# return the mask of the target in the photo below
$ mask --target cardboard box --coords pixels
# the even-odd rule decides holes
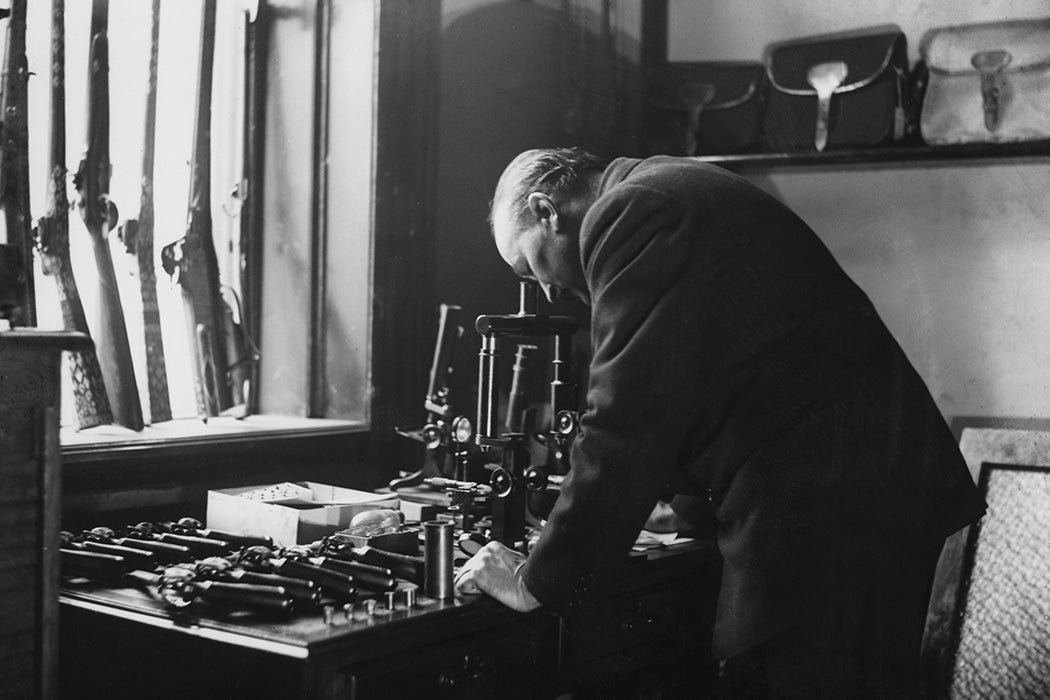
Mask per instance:
[[[444,512],[447,508],[435,504],[427,503],[422,503],[407,499],[401,498],[399,506],[406,522],[423,522],[435,519],[439,513]]]
[[[354,547],[370,547],[388,552],[401,554],[416,555],[420,554],[421,543],[420,538],[421,528],[403,525],[400,530],[395,532],[369,536],[363,536],[341,533],[335,539],[343,541]]]
[[[207,518],[208,528],[236,533],[271,537],[277,546],[288,546],[313,542],[348,526],[353,517],[363,511],[381,508],[399,509],[399,499],[389,494],[379,494],[306,481],[243,487],[208,491]]]

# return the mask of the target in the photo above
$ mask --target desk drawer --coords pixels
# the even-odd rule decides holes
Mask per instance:
[[[350,688],[350,697],[356,700],[388,699],[394,697],[423,697],[433,700],[455,699],[460,700],[502,698],[543,698],[552,696],[558,668],[558,627],[553,617],[536,617],[527,624],[487,631],[474,637],[457,640],[370,663],[364,668],[344,669],[344,687]]]
[[[604,687],[616,688],[629,680],[633,682],[649,678],[666,679],[673,675],[694,676],[699,688],[709,682],[714,667],[709,657],[715,600],[718,583],[716,568],[702,575],[692,575],[618,593],[602,604],[596,617],[578,625],[568,624],[564,627],[565,669],[566,685],[571,688]]]

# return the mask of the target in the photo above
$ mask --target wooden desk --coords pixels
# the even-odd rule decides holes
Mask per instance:
[[[62,690],[65,697],[324,698],[486,698],[551,697],[570,691],[578,696],[607,687],[688,687],[692,698],[710,681],[709,638],[719,565],[714,547],[705,543],[691,543],[632,557],[626,572],[594,621],[569,626],[550,612],[515,613],[482,596],[441,602],[423,599],[418,607],[326,627],[319,613],[301,614],[283,622],[249,616],[201,619],[174,617],[144,592],[136,589],[63,588],[61,599],[61,640]]]

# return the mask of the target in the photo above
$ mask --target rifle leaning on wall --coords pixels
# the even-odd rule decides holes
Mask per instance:
[[[36,322],[33,270],[33,239],[30,209],[28,145],[28,66],[26,54],[26,18],[27,0],[12,0],[10,11],[0,9],[0,17],[9,16],[8,21],[0,101],[0,204],[3,208],[6,227],[6,243],[18,249],[22,271],[18,278],[18,299],[12,305],[11,325],[35,326]]]
[[[210,129],[212,84],[215,42],[216,0],[203,0],[198,87],[191,166],[191,180],[187,232],[183,238],[163,248],[161,254],[162,266],[180,285],[185,306],[188,331],[194,358],[192,365],[198,412],[200,419],[226,414],[241,417],[245,415],[249,391],[251,366],[258,358],[253,346],[233,316],[221,293],[218,264],[212,233],[210,185],[211,146]]]
[[[95,340],[98,348],[98,355],[114,414],[115,422],[133,430],[142,430],[143,418],[126,327],[107,235],[117,221],[117,209],[109,199],[111,168],[109,157],[108,0],[93,0],[92,8],[88,90],[87,148],[74,180],[79,195],[78,208],[92,240],[99,281],[99,321]]]
[[[70,259],[68,210],[69,204],[66,193],[65,90],[64,62],[65,24],[64,20],[65,0],[52,0],[50,146],[47,214],[37,222],[37,241],[43,272],[56,280],[65,330],[90,334]],[[82,429],[112,422],[113,418],[103,376],[95,349],[67,352],[71,370],[78,427]]]
[[[136,261],[142,301],[148,389],[151,424],[171,420],[171,412],[165,356],[157,294],[154,255],[154,218],[153,189],[159,36],[160,0],[152,0],[151,38],[146,103],[140,207],[138,219],[128,219],[117,231],[128,252]]]

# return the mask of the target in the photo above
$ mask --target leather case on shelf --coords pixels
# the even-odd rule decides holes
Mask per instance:
[[[767,92],[767,84],[764,66],[757,62],[673,62],[650,69],[646,78],[646,128],[643,144],[648,153],[689,156],[754,152],[762,149],[762,120]]]
[[[902,139],[908,132],[907,76],[908,66],[906,37],[897,25],[879,25],[851,31],[793,39],[768,45],[765,52],[765,64],[771,87],[764,122],[765,138],[770,149],[777,151],[822,150],[834,148],[879,146]]]
[[[968,143],[999,143],[1050,139],[1050,18],[939,27],[928,31],[920,42],[920,55],[929,72],[920,120],[920,130],[925,141],[932,145]]]

